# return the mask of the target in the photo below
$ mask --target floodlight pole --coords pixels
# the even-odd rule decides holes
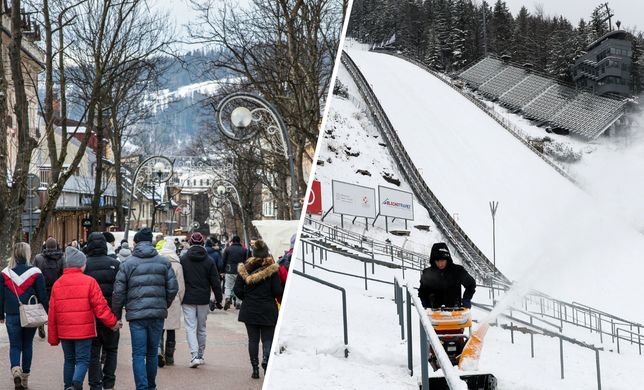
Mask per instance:
[[[493,241],[493,263],[494,267],[493,272],[493,278],[491,283],[492,289],[492,299],[494,305],[495,298],[494,285],[494,281],[496,278],[496,256],[495,233],[495,217],[498,207],[499,201],[490,201],[489,205],[491,213],[493,226],[492,225]]]
[[[227,180],[223,179],[219,179],[213,183],[213,193],[222,197],[229,191],[233,193],[238,204],[240,208],[242,223],[244,239],[247,248],[250,248],[250,244],[248,238],[246,222],[244,208],[239,194],[233,183]],[[219,190],[223,187],[225,189],[223,192]],[[232,203],[231,206],[232,209]]]

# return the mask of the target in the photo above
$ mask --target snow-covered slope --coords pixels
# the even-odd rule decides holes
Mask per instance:
[[[644,272],[640,257],[644,250],[644,237],[603,206],[556,172],[465,98],[423,70],[400,59],[382,54],[353,50],[350,54],[372,86],[406,148],[430,187],[450,213],[458,213],[460,226],[488,256],[492,259],[491,220],[488,201],[500,201],[497,217],[497,266],[511,279],[532,278],[534,287],[561,299],[574,300],[644,323],[644,310],[633,311],[632,300]]]

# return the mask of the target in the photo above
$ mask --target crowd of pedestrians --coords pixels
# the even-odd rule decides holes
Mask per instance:
[[[86,375],[91,390],[116,389],[116,371],[124,308],[129,327],[132,350],[132,368],[136,389],[156,389],[157,368],[175,364],[176,331],[184,325],[190,354],[186,364],[193,369],[205,364],[206,322],[209,310],[239,308],[239,321],[245,324],[249,341],[248,348],[253,378],[259,378],[259,344],[261,339],[263,353],[261,366],[266,369],[292,249],[276,263],[263,240],[253,240],[250,248],[245,248],[237,235],[224,245],[215,237],[207,238],[195,231],[187,240],[170,240],[145,228],[134,234],[134,247],[124,240],[116,247],[114,234],[107,232],[94,232],[87,237],[87,241],[72,241],[62,248],[53,236],[44,241],[42,252],[33,258],[28,244],[20,242],[15,244],[0,279],[0,324],[5,324],[9,340],[9,361],[15,390],[28,389],[33,355],[33,342],[36,332],[53,346],[61,345],[64,357],[63,378],[65,390],[82,390]],[[20,307],[36,299],[47,313],[47,328],[26,326],[21,320]]]

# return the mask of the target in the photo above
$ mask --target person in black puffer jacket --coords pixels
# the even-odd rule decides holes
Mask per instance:
[[[59,249],[57,241],[53,238],[49,238],[46,240],[45,247],[41,254],[37,254],[32,264],[40,269],[45,280],[45,285],[48,297],[51,293],[51,289],[53,285],[63,273],[63,251]]]
[[[422,274],[418,291],[418,295],[422,303],[424,308],[457,307],[463,306],[469,308],[471,307],[471,300],[475,292],[476,282],[462,266],[453,263],[449,250],[446,244],[441,242],[433,244],[430,255],[430,267],[425,269]],[[465,287],[465,291],[461,300],[461,285]]]
[[[46,240],[42,253],[37,255],[34,260],[33,265],[40,269],[44,278],[46,291],[48,298],[51,294],[51,290],[53,285],[63,273],[64,264],[63,253],[58,246],[58,243],[52,236]],[[37,328],[40,339],[45,339],[46,335],[44,325]]]
[[[117,354],[120,335],[120,330],[114,331],[107,327],[100,321],[96,321],[97,336],[92,342],[89,371],[88,375],[90,390],[110,389],[114,388],[116,379],[115,374],[117,363]],[[89,234],[86,250],[87,260],[85,274],[94,278],[98,283],[102,293],[111,308],[114,283],[121,263],[108,254],[108,245],[105,235],[99,232]],[[101,367],[101,353],[105,356],[104,366]]]
[[[253,246],[253,257],[238,265],[238,274],[234,287],[234,294],[243,301],[241,307],[238,320],[245,323],[249,340],[249,354],[253,371],[251,377],[259,379],[259,340],[262,340],[263,357],[262,366],[266,371],[276,323],[278,316],[277,299],[281,298],[283,291],[278,274],[279,267],[269,253],[268,246],[261,240],[257,240]]]
[[[182,308],[186,329],[187,339],[191,355],[190,367],[195,368],[204,363],[204,352],[206,344],[206,322],[209,309],[210,296],[211,290],[215,296],[215,306],[221,309],[222,294],[219,274],[216,265],[207,253],[204,243],[204,239],[201,233],[195,231],[189,241],[190,247],[185,255],[181,257],[180,261],[184,275],[185,291],[182,303]]]
[[[156,374],[158,362],[157,350],[167,312],[178,291],[178,286],[176,278],[169,261],[164,257],[160,256],[152,245],[152,231],[148,228],[143,228],[134,235],[135,246],[130,257],[121,264],[116,278],[112,300],[112,310],[119,320],[122,315],[122,308],[126,308],[126,318],[129,322],[132,344],[132,363],[135,383],[137,389],[156,389]]]
[[[239,236],[233,236],[231,245],[227,248],[225,250],[223,254],[223,258],[225,277],[225,296],[226,300],[224,306],[224,310],[226,310],[230,307],[233,290],[237,275],[237,271],[238,265],[249,259],[249,251],[241,245],[241,241]]]

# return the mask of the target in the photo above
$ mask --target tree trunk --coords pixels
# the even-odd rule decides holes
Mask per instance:
[[[103,166],[104,148],[105,150],[103,139],[103,117],[101,114],[101,108],[96,109],[99,113],[97,117],[98,122],[97,124],[95,133],[97,142],[96,143],[96,150],[95,157],[96,155],[95,179],[91,205],[90,218],[92,222],[92,226],[91,231],[101,231],[100,218],[100,202],[103,191]]]

